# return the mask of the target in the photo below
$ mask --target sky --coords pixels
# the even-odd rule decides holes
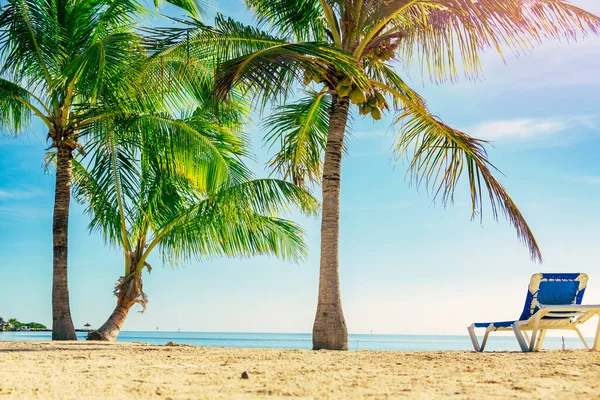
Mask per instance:
[[[445,123],[492,142],[488,148],[491,161],[504,173],[499,177],[524,214],[542,249],[544,264],[533,263],[506,220],[494,221],[489,206],[484,209],[483,221],[471,220],[468,194],[464,186],[456,193],[455,204],[445,207],[407,183],[405,163],[392,161],[390,149],[394,139],[390,115],[376,122],[358,116],[354,121],[342,173],[340,259],[342,300],[349,333],[430,334],[466,334],[466,326],[477,320],[507,320],[520,316],[530,276],[537,272],[586,272],[591,276],[584,303],[600,305],[600,214],[597,209],[600,196],[600,72],[600,38],[592,37],[574,43],[549,42],[520,57],[507,55],[504,61],[493,51],[483,56],[484,75],[475,81],[462,79],[455,83],[436,84],[422,79],[418,71],[400,71]],[[291,216],[307,230],[308,258],[295,265],[265,256],[243,260],[219,259],[172,268],[163,265],[157,253],[150,262],[155,269],[143,279],[149,302],[145,313],[132,312],[124,325],[125,330],[167,330],[227,332],[310,332],[316,310],[319,262],[319,219]],[[45,132],[36,124],[17,138],[0,136],[0,316],[51,325],[52,217],[54,176],[44,172]],[[113,286],[123,269],[121,253],[105,245],[99,235],[88,233],[89,217],[73,202],[70,227],[69,276],[72,315],[76,327],[102,325],[114,308]],[[264,165],[270,155],[261,142],[264,134],[257,116],[248,128],[257,161],[250,164],[259,177],[268,175]],[[237,0],[221,0],[217,9],[226,15],[248,22],[248,15]],[[600,15],[600,4],[593,0],[573,0],[574,4]],[[596,325],[589,321],[582,331],[592,336]]]

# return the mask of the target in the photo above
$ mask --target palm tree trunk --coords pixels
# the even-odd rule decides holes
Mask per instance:
[[[97,330],[89,333],[86,340],[103,341],[114,342],[120,332],[131,307],[136,303],[132,301],[127,301],[122,297],[118,299],[117,304],[113,312],[106,322]]]
[[[60,143],[57,150],[57,157],[54,210],[53,221],[53,274],[52,297],[52,315],[53,319],[52,340],[77,340],[76,334],[70,312],[67,269],[68,255],[68,231],[72,170],[72,150]]]
[[[344,137],[349,111],[349,99],[334,96],[329,114],[330,118],[327,143],[325,153],[322,188],[322,210],[321,243],[320,273],[317,311],[313,328],[313,349],[348,350],[348,335],[341,302],[339,276],[339,230],[341,169]]]

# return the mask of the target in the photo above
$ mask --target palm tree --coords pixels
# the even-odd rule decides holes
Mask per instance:
[[[147,259],[157,248],[170,266],[195,258],[199,260],[216,256],[247,257],[258,255],[275,255],[286,260],[297,261],[305,255],[304,232],[299,226],[278,216],[293,206],[309,214],[315,214],[319,204],[308,192],[286,181],[270,179],[254,179],[241,160],[247,156],[246,141],[240,130],[245,120],[240,104],[232,103],[219,104],[218,110],[210,97],[210,90],[206,90],[197,102],[200,106],[190,115],[176,120],[167,115],[145,114],[119,116],[105,126],[105,136],[86,145],[87,156],[74,164],[76,198],[86,205],[91,218],[90,230],[101,232],[108,243],[124,251],[124,273],[118,281],[114,291],[117,298],[117,305],[107,321],[97,330],[88,335],[89,340],[115,341],[132,306],[139,304],[145,310],[148,299],[143,290],[143,270],[152,271]]]
[[[105,113],[109,114],[121,108],[120,98],[127,97],[140,85],[128,78],[145,54],[140,35],[133,30],[139,17],[147,11],[135,0],[7,0],[0,10],[0,127],[5,133],[20,134],[35,116],[47,131],[47,139],[56,157],[56,176],[53,227],[52,340],[77,340],[70,312],[67,273],[68,251],[68,228],[73,158],[85,135],[93,135],[96,121]],[[176,0],[177,5],[192,13],[198,12],[193,0]]]
[[[455,80],[461,68],[469,78],[480,73],[480,53],[491,46],[501,54],[506,49],[516,53],[525,52],[544,39],[576,39],[582,34],[599,33],[600,18],[561,0],[281,0],[246,0],[247,4],[263,26],[271,26],[270,39],[266,41],[266,34],[247,28],[223,32],[237,51],[224,54],[230,56],[246,52],[223,63],[217,71],[217,94],[225,96],[235,83],[266,104],[268,99],[286,98],[294,79],[303,81],[306,96],[293,103],[281,106],[266,121],[271,128],[266,138],[268,143],[279,148],[270,165],[285,178],[300,184],[320,183],[322,187],[322,211],[319,297],[313,332],[313,349],[347,349],[347,330],[341,304],[338,260],[341,168],[348,119],[354,104],[359,114],[378,120],[386,110],[394,109],[397,132],[394,156],[407,156],[410,175],[417,186],[422,184],[445,204],[451,200],[460,177],[466,172],[474,217],[482,213],[484,189],[488,194],[494,219],[502,213],[515,228],[519,239],[528,247],[532,259],[541,261],[541,254],[533,234],[514,202],[493,174],[495,169],[486,156],[485,143],[445,124],[429,111],[424,100],[406,84],[394,67],[418,67],[434,81]],[[337,50],[345,57],[350,57],[359,73],[340,68],[339,60],[313,57],[308,50],[313,48]]]

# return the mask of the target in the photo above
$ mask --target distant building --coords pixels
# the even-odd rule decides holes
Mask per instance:
[[[92,330],[92,326],[88,323],[87,322],[84,326],[83,330],[86,331],[90,331]]]
[[[0,317],[0,331],[10,331],[12,328],[12,324],[9,322]]]

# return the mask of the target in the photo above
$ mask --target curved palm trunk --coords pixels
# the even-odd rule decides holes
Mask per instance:
[[[140,270],[136,272],[136,267],[138,259],[133,255],[130,270],[130,274],[120,278],[116,285],[114,293],[117,297],[117,305],[109,318],[99,329],[88,334],[87,340],[105,341],[114,342],[119,334],[131,308],[134,304],[138,303],[142,306],[144,311],[147,303],[147,298],[143,290],[143,284]]]
[[[117,305],[108,320],[97,330],[89,333],[87,337],[87,340],[103,341],[114,342],[121,330],[127,316],[131,308],[136,303],[132,301],[127,301],[122,297],[117,300]]]
[[[327,143],[325,153],[322,188],[322,212],[320,273],[318,303],[313,332],[313,349],[348,350],[348,334],[341,303],[339,277],[339,232],[341,168],[343,152],[343,144],[349,109],[349,99],[334,96],[329,114],[330,118]]]
[[[54,210],[53,221],[53,274],[52,297],[52,315],[53,319],[52,340],[77,340],[76,334],[70,312],[67,269],[68,255],[68,230],[71,180],[72,176],[72,150],[62,144],[57,148],[57,157]]]

